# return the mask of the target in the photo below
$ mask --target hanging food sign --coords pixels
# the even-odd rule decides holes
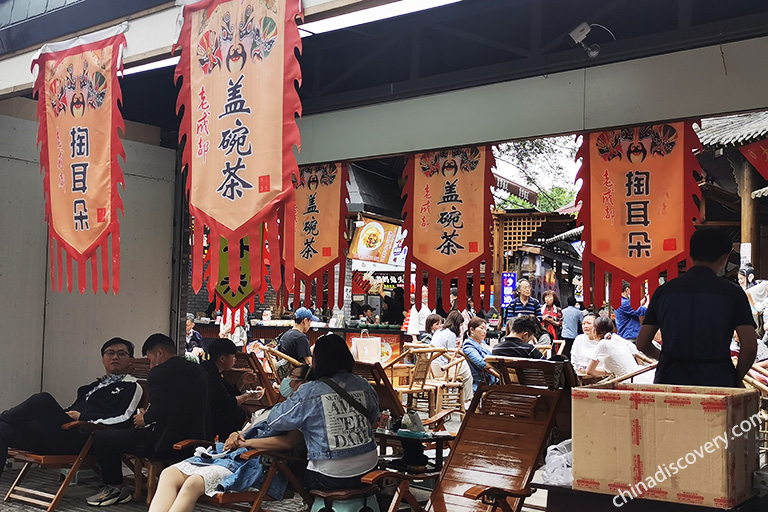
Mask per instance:
[[[328,306],[343,306],[346,265],[345,239],[348,192],[347,188],[348,172],[346,165],[337,163],[301,167],[292,179],[296,197],[295,264],[296,283],[304,282],[304,304],[311,304],[311,281],[316,280],[315,304],[323,305],[323,277],[327,272],[328,292]],[[335,267],[339,264],[338,287],[335,288]],[[294,298],[294,305],[298,306],[300,298],[298,286]]]
[[[111,269],[112,290],[116,294],[120,287],[119,258],[120,235],[117,211],[124,209],[117,187],[124,184],[117,157],[126,158],[117,129],[124,131],[124,125],[117,101],[122,101],[117,72],[121,65],[121,53],[125,43],[125,24],[58,43],[46,44],[31,63],[35,72],[34,93],[37,97],[38,137],[46,203],[46,217],[49,226],[51,285],[61,291],[63,274],[62,253],[66,254],[67,290],[72,291],[74,265],[76,261],[78,289],[83,294],[87,283],[86,264],[90,261],[93,292],[98,290],[98,260],[101,256],[101,287],[105,293],[109,290]],[[108,240],[111,236],[111,248],[109,256]]]
[[[242,272],[240,251],[227,251],[227,266],[219,265],[222,240],[229,246],[242,247],[244,237],[259,241],[263,228],[266,232],[274,287],[280,288],[281,248],[285,244],[285,284],[289,290],[293,283],[293,236],[279,236],[281,230],[292,235],[294,222],[294,190],[290,179],[297,169],[293,148],[301,143],[294,116],[302,111],[295,84],[302,78],[295,51],[301,45],[296,22],[301,10],[300,0],[203,0],[183,7],[183,24],[178,44],[183,50],[175,76],[183,81],[177,105],[184,110],[179,137],[186,140],[183,157],[190,211],[196,222],[210,230],[210,274],[208,284],[210,293],[226,277],[232,288],[262,289],[262,272]],[[192,252],[192,282],[195,293],[202,287],[204,261],[202,237],[195,237]],[[263,259],[258,251],[248,251],[250,269],[260,269]],[[227,277],[219,274],[226,267]],[[240,282],[244,275],[249,282]]]
[[[467,273],[472,270],[474,304],[482,304],[480,265],[485,262],[485,275],[491,276],[491,186],[496,183],[491,171],[494,161],[490,147],[473,146],[417,154],[410,158],[405,170],[407,181],[404,191],[406,198],[404,207],[407,251],[405,267],[405,282],[411,282],[411,265],[416,264],[416,282],[420,282],[425,271],[429,277],[429,308],[436,307],[436,279],[441,278],[444,295],[443,303],[448,305],[451,279],[458,279],[458,304],[466,303]],[[483,306],[488,310],[490,297],[486,293]],[[421,308],[421,295],[416,293],[416,307]]]
[[[693,219],[699,214],[693,197],[700,194],[692,171],[700,169],[692,150],[701,147],[690,122],[640,126],[586,134],[577,156],[584,160],[576,178],[584,180],[576,201],[583,201],[577,220],[585,226],[582,238],[585,242],[583,265],[585,278],[584,295],[586,303],[603,304],[607,271],[611,276],[610,304],[620,303],[621,280],[628,281],[632,287],[631,298],[636,307],[644,295],[643,282],[648,280],[651,295],[658,285],[659,272],[666,271],[668,280],[677,276],[678,263],[687,259],[689,239],[694,230]],[[588,285],[594,279],[593,297]]]

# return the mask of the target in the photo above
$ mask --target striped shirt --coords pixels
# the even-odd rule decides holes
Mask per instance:
[[[518,296],[513,302],[509,304],[505,310],[504,319],[504,323],[520,315],[535,315],[540,322],[542,320],[541,307],[540,302],[533,297],[529,297],[527,303],[524,305]]]

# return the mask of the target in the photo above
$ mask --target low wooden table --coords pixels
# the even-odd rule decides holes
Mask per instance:
[[[547,490],[546,512],[612,511],[617,510],[624,512],[723,512],[723,509],[644,499],[632,499],[625,503],[617,500],[621,507],[617,508],[613,502],[616,495],[601,494],[578,490],[574,490],[568,487],[558,486],[540,483],[531,483],[532,487]],[[730,510],[734,512],[755,512],[768,510],[768,495],[761,498],[755,497],[740,505]]]
[[[456,439],[456,435],[437,435],[427,438],[414,438],[402,436],[398,436],[396,432],[392,431],[386,431],[382,432],[376,431],[375,436],[379,444],[379,455],[383,457],[386,453],[386,449],[389,441],[411,441],[422,442],[423,444],[432,443],[436,444],[436,454],[433,468],[429,468],[426,472],[440,472],[443,466],[443,451],[445,443]]]

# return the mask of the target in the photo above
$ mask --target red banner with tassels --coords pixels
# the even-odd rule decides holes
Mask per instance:
[[[301,0],[239,1],[204,0],[184,7],[182,28],[178,44],[183,50],[174,77],[183,79],[177,105],[184,108],[179,137],[186,140],[183,156],[190,212],[199,226],[209,228],[210,258],[208,286],[211,294],[222,280],[220,263],[220,242],[237,247],[246,236],[252,241],[261,239],[262,229],[266,232],[274,288],[280,289],[281,244],[285,244],[285,284],[288,290],[293,287],[293,236],[279,236],[281,230],[293,234],[295,202],[291,176],[298,168],[292,149],[301,142],[294,116],[302,113],[296,85],[302,77],[295,52],[301,45],[296,20],[301,14]],[[192,285],[196,292],[202,287],[204,262],[202,236],[192,243]],[[227,283],[241,283],[241,251],[227,251]],[[250,250],[248,254],[250,269],[261,269],[263,260],[260,251]],[[250,272],[249,288],[262,290],[263,272]]]
[[[677,277],[679,263],[688,259],[689,240],[694,230],[693,221],[699,214],[694,198],[700,195],[693,171],[701,172],[693,151],[701,146],[690,121],[675,123],[640,126],[586,134],[577,155],[583,162],[576,178],[584,181],[575,201],[583,201],[577,221],[585,226],[582,239],[585,243],[583,262],[585,303],[600,306],[605,301],[606,273],[611,275],[610,303],[616,306],[620,303],[622,280],[629,282],[632,288],[631,299],[635,308],[645,294],[643,283],[648,280],[649,296],[658,286],[659,273],[666,271],[668,280]]]
[[[79,292],[84,293],[87,282],[86,266],[90,260],[92,289],[97,292],[99,279],[98,264],[100,258],[102,290],[106,293],[110,286],[110,269],[113,293],[120,288],[119,259],[120,236],[117,209],[124,210],[117,186],[124,184],[117,157],[126,158],[117,128],[124,132],[124,123],[117,103],[122,100],[117,72],[121,65],[121,53],[124,46],[126,24],[62,42],[45,45],[33,61],[32,67],[37,73],[34,84],[34,93],[37,98],[38,140],[46,203],[46,218],[49,224],[51,284],[53,289],[61,290],[64,269],[62,252],[66,255],[67,288],[71,293],[73,286],[74,263],[77,262],[77,281]],[[111,256],[107,243],[111,235]]]
[[[406,199],[404,205],[407,253],[405,265],[405,283],[411,282],[411,265],[415,264],[417,289],[424,280],[424,273],[428,274],[429,308],[436,308],[436,278],[442,281],[443,304],[446,308],[449,303],[451,279],[458,279],[458,305],[466,304],[468,272],[472,271],[473,281],[472,296],[476,306],[482,304],[485,310],[489,310],[490,294],[481,295],[481,264],[485,262],[485,276],[491,276],[491,206],[492,202],[491,187],[496,182],[491,170],[494,165],[494,158],[490,147],[474,146],[415,154],[409,158],[404,174],[407,180],[403,193]],[[417,310],[421,308],[421,294],[417,293],[415,298]],[[407,293],[406,307],[410,306]]]
[[[346,250],[347,244],[345,239],[348,195],[348,170],[346,164],[338,163],[303,166],[292,178],[296,196],[295,264],[296,288],[294,295],[294,307],[298,307],[300,299],[300,283],[304,284],[304,305],[310,305],[312,282],[315,282],[315,303],[319,306],[323,306],[323,277],[327,276],[328,287],[327,298],[328,307],[332,308],[335,303],[339,308],[343,307],[346,266]],[[335,288],[335,266],[339,264],[338,285]]]

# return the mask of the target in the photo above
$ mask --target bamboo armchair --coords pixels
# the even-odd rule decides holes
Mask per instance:
[[[427,381],[431,375],[431,363],[437,357],[446,353],[446,349],[428,346],[421,348],[412,348],[404,352],[403,356],[413,355],[417,361],[411,367],[408,386],[394,386],[394,388],[402,402],[405,397],[407,408],[427,412],[429,416],[433,416],[437,411],[437,386]]]
[[[429,379],[427,383],[436,387],[437,399],[436,410],[439,412],[445,409],[449,409],[454,410],[463,416],[466,412],[466,405],[463,396],[464,385],[471,385],[471,382],[466,384],[459,375],[460,367],[466,360],[462,352],[458,350],[446,351],[451,354],[448,364],[443,367],[444,373],[442,377]]]

